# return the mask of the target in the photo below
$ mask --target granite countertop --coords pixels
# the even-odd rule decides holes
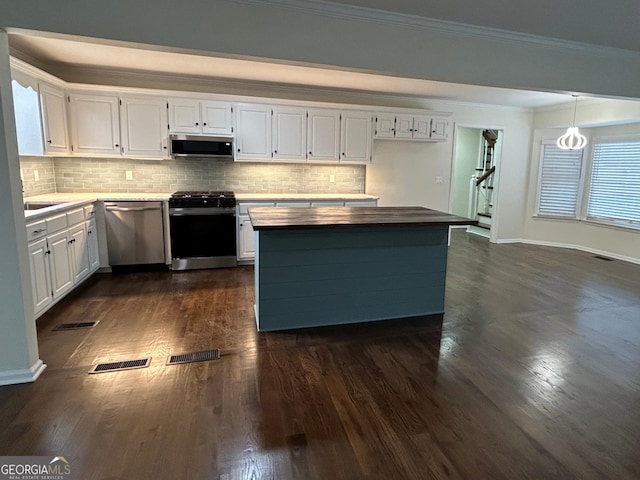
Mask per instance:
[[[422,207],[320,207],[304,209],[274,207],[266,208],[262,207],[248,210],[254,230],[319,229],[328,229],[379,226],[431,226],[454,225],[476,225],[477,221]]]

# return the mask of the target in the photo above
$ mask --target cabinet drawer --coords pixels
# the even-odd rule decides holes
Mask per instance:
[[[95,217],[95,206],[96,205],[92,204],[84,207],[84,217],[87,221]]]
[[[275,207],[294,208],[307,208],[310,206],[310,202],[277,202]]]
[[[46,219],[46,224],[49,235],[63,229],[67,228],[68,224],[67,218],[67,214],[63,214],[57,215]]]
[[[85,219],[85,215],[84,208],[77,208],[79,209],[72,210],[66,213],[67,217],[67,224],[70,225],[74,225],[78,223],[83,222]]]
[[[359,201],[353,200],[355,201],[349,201],[345,202],[345,206],[352,207],[376,207],[377,205],[377,201],[375,200],[367,200]]]
[[[344,202],[334,201],[315,201],[317,202],[312,202],[311,205],[313,207],[340,207],[344,206]]]
[[[37,239],[41,238],[47,235],[47,225],[44,219],[37,222],[31,223],[26,226],[27,232],[27,241],[30,242]]]
[[[238,204],[239,215],[240,214],[248,214],[248,209],[250,208],[261,207],[274,207],[276,203],[270,202],[255,202],[251,203],[242,203]]]

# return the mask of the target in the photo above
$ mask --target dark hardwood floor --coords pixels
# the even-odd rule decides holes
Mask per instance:
[[[99,275],[38,320],[40,355],[49,367],[34,384],[0,387],[0,455],[65,455],[78,479],[333,479],[640,479],[640,266],[618,261],[606,262],[584,252],[519,245],[497,245],[455,230],[450,250],[445,318],[428,318],[274,333],[256,333],[253,315],[253,271],[251,267],[178,273],[162,272]],[[93,363],[152,356],[150,368],[88,376]],[[220,347],[221,360],[166,367],[167,355]],[[92,330],[52,332],[57,323],[100,320]]]

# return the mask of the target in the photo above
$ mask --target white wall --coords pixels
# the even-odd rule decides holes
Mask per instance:
[[[482,129],[476,128],[458,127],[455,132],[455,143],[454,154],[453,177],[451,183],[451,213],[461,216],[469,216],[470,187],[470,179],[476,173],[482,153]]]
[[[531,155],[530,178],[528,189],[527,205],[524,217],[524,241],[536,243],[571,247],[608,255],[640,263],[640,231],[629,230],[582,221],[535,218],[540,163],[541,145],[544,140],[554,140],[566,130],[561,129],[537,128],[534,132]],[[630,105],[612,101],[607,101],[599,104],[602,115],[598,115],[596,107],[586,112],[579,108],[579,118],[588,118],[590,123],[614,123],[635,121],[640,109],[637,104]],[[598,137],[633,134],[640,135],[640,122],[614,126],[593,128],[582,128],[581,132],[590,137],[590,142],[585,151],[583,177],[587,174],[591,154],[592,138]],[[572,117],[572,106],[569,111],[555,110],[545,110],[535,115],[535,125],[559,125],[568,115]],[[583,195],[582,204],[586,207],[586,199]],[[616,106],[623,107],[616,110]]]
[[[454,112],[450,119],[450,139],[445,143],[432,143],[374,140],[373,163],[367,167],[366,182],[366,192],[380,197],[380,206],[417,205],[448,212],[453,156],[453,143],[451,138],[455,123],[469,127],[497,129],[504,132],[501,157],[497,166],[496,178],[497,194],[494,200],[495,221],[492,227],[492,240],[520,238],[523,234],[523,212],[525,208],[529,166],[530,136],[533,115],[525,110],[476,106],[439,102],[430,106],[435,110]],[[435,176],[443,176],[444,184],[435,183]]]

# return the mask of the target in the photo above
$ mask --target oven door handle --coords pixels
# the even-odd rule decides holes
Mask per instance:
[[[221,216],[219,215],[235,216],[235,208],[231,207],[209,207],[201,208],[195,207],[197,208],[169,208],[169,216],[214,216],[212,215]]]

